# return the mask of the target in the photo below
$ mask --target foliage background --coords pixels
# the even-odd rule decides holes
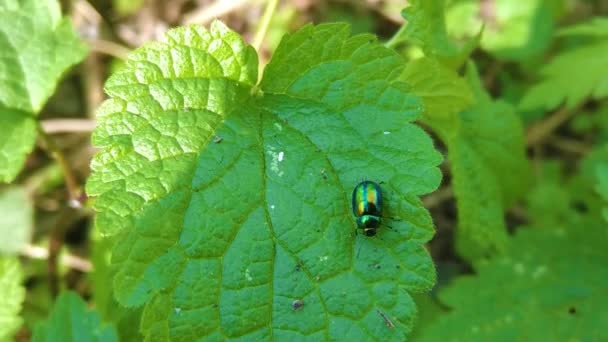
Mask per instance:
[[[608,286],[606,268],[608,177],[608,58],[608,5],[605,1],[499,0],[408,1],[412,6],[401,15],[406,1],[348,1],[292,0],[279,3],[259,52],[260,65],[266,66],[284,34],[295,31],[307,23],[346,21],[352,25],[352,33],[372,33],[409,61],[399,76],[425,104],[419,124],[433,136],[436,148],[446,156],[441,168],[444,175],[440,188],[422,198],[438,232],[427,245],[437,269],[438,281],[431,293],[416,295],[419,315],[412,336],[413,340],[541,340],[549,330],[555,340],[605,340],[608,321],[604,303]],[[32,42],[31,49],[20,49],[25,59],[49,55],[49,75],[39,70],[23,70],[51,82],[34,82],[22,92],[6,93],[1,97],[0,127],[17,127],[0,138],[6,168],[0,170],[4,184],[0,186],[0,252],[0,340],[36,340],[51,335],[57,340],[139,340],[140,309],[117,306],[109,279],[115,275],[108,258],[113,239],[103,239],[92,223],[94,216],[83,191],[95,150],[90,142],[100,106],[106,96],[102,87],[111,75],[124,70],[126,54],[147,42],[160,39],[168,28],[193,23],[208,25],[216,16],[251,43],[256,38],[266,1],[233,1],[62,1],[59,7],[30,9],[45,14],[57,25],[56,36],[41,34],[21,35],[8,20],[0,25],[5,36]],[[36,47],[57,38],[67,46],[53,57]],[[72,46],[66,39],[70,21],[77,32]],[[71,329],[88,335],[62,335]],[[8,64],[11,57],[7,52],[1,60]],[[403,27],[404,17],[413,24]],[[34,122],[41,122],[37,133]],[[10,8],[11,0],[1,5]]]

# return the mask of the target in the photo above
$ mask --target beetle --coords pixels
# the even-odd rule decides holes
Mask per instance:
[[[373,181],[365,180],[358,184],[354,189],[352,195],[352,207],[353,213],[356,218],[358,228],[363,230],[364,235],[370,237],[376,235],[376,230],[380,227],[382,212],[382,193],[379,185]]]

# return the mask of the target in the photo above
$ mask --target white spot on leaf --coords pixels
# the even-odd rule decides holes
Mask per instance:
[[[278,158],[278,162],[279,162],[283,161],[284,157],[284,153],[282,150],[280,153],[279,151]]]
[[[280,158],[282,161],[284,153],[282,152],[277,153],[273,148],[274,147],[269,147],[269,149],[267,153],[270,157],[270,170],[280,177],[283,176],[284,172],[280,170],[279,166]]]
[[[245,272],[245,276],[248,281],[252,281],[253,279],[248,268],[247,268]]]

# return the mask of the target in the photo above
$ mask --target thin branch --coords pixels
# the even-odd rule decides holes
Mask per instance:
[[[66,189],[68,193],[69,201],[69,206],[76,208],[82,207],[82,195],[74,174],[65,156],[55,143],[53,139],[48,135],[46,133],[40,124],[38,126],[39,136],[43,142],[46,149],[49,153],[56,161],[60,167],[65,181]]]
[[[103,54],[108,55],[124,60],[126,60],[128,55],[131,50],[128,48],[120,44],[111,41],[98,39],[88,39],[87,42],[92,51]]]
[[[92,265],[90,261],[75,255],[69,254],[65,254],[60,257],[59,262],[67,267],[86,273],[92,271]],[[20,252],[20,254],[28,258],[35,259],[46,260],[49,256],[48,250],[43,247],[34,245],[26,245]]]
[[[78,14],[83,16],[86,20],[92,23],[96,23],[101,22],[103,18],[97,11],[88,1],[84,0],[76,0],[73,5],[74,12],[78,13]]]
[[[83,81],[82,85],[85,95],[87,116],[90,118],[95,118],[95,111],[102,103],[105,97],[103,89],[103,84],[105,80],[100,60],[101,56],[96,53],[91,53],[86,58],[80,70]]]
[[[569,110],[563,106],[562,108],[555,112],[547,118],[536,124],[531,126],[528,130],[526,136],[526,145],[529,146],[535,145],[539,143],[547,137],[556,129],[571,118],[576,112],[576,110]]]
[[[224,16],[229,13],[238,9],[250,2],[250,0],[218,0],[209,6],[203,7],[199,9],[188,14],[184,15],[183,24],[205,24],[214,19],[220,17]]]
[[[278,0],[268,0],[264,13],[261,19],[261,24],[259,26],[252,44],[255,49],[259,51],[262,43],[270,25],[270,22],[276,10],[278,4]]]
[[[574,139],[570,139],[561,137],[556,135],[551,135],[548,139],[548,143],[563,151],[578,154],[584,155],[588,153],[592,148],[592,147],[584,143]]]
[[[389,48],[394,49],[403,43],[406,42],[405,36],[405,32],[407,24],[403,24],[395,34],[385,43],[385,47]]]
[[[49,119],[47,120],[41,120],[40,124],[45,133],[49,134],[66,133],[89,133],[95,128],[96,124],[95,120],[87,119]]]

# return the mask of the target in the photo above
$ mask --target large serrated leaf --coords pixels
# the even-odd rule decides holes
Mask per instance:
[[[429,215],[417,197],[436,188],[441,178],[437,166],[441,160],[428,135],[411,123],[420,113],[421,103],[396,76],[404,65],[401,57],[379,45],[371,35],[351,36],[346,24],[310,26],[284,38],[266,69],[259,91],[252,89],[257,77],[257,60],[254,50],[217,21],[208,31],[199,27],[182,28],[168,32],[166,42],[147,45],[133,54],[125,71],[111,78],[105,88],[112,97],[101,107],[94,141],[103,148],[91,164],[94,171],[86,189],[96,198],[97,224],[103,233],[120,237],[112,258],[117,271],[114,284],[118,301],[127,306],[145,305],[141,328],[148,339],[184,341],[233,338],[268,339],[307,338],[328,340],[353,336],[377,340],[403,340],[411,329],[416,310],[409,293],[429,289],[436,279],[432,262],[423,245],[435,232]],[[355,234],[356,226],[349,199],[354,186],[364,178],[379,182],[385,194],[385,223],[374,238]]]
[[[558,163],[548,162],[541,165],[535,187],[529,189],[535,199],[528,202],[527,215],[534,224],[517,228],[514,237],[509,237],[504,253],[487,261],[475,263],[475,274],[456,276],[446,287],[439,289],[439,299],[446,312],[438,312],[434,318],[428,316],[424,330],[417,330],[423,341],[533,341],[540,340],[563,341],[604,341],[608,336],[604,327],[608,322],[608,314],[603,310],[608,284],[608,273],[604,265],[608,260],[608,253],[605,247],[608,242],[608,231],[605,224],[601,219],[601,202],[594,190],[596,167],[608,159],[608,149],[600,148],[590,152],[580,163],[578,173],[565,180]],[[568,165],[569,171],[564,173],[570,175],[572,166]]]
[[[430,104],[422,120],[430,126],[446,144],[453,178],[453,189],[457,199],[458,215],[457,247],[459,254],[471,261],[494,254],[504,249],[507,237],[507,233],[504,218],[504,209],[508,206],[524,192],[527,181],[527,165],[525,154],[522,125],[512,107],[502,101],[492,101],[481,85],[474,65],[470,63],[467,73],[468,85],[451,70],[443,70],[434,77],[414,77],[419,74],[430,75],[424,70],[438,62],[413,62],[406,70],[406,75],[412,75],[414,93],[422,97]],[[474,104],[464,110],[471,93],[474,98]],[[430,95],[429,90],[434,88],[447,90]],[[450,103],[453,110],[449,110]]]
[[[34,0],[18,1],[11,0],[0,3],[0,88],[0,125],[5,133],[0,136],[0,182],[12,181],[22,166],[26,156],[32,150],[36,135],[35,117],[54,90],[59,79],[66,70],[84,57],[86,49],[74,33],[68,19],[62,18],[58,2],[54,0]]]

